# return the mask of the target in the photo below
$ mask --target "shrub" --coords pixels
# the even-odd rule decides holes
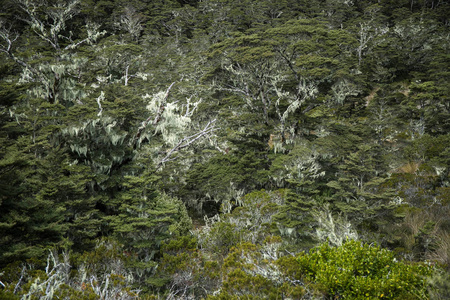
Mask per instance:
[[[423,263],[409,263],[397,261],[391,251],[357,241],[349,240],[340,247],[332,247],[326,243],[311,250],[308,254],[302,253],[297,256],[298,266],[305,282],[310,282],[326,296],[335,299],[341,298],[358,299],[418,299],[427,298],[427,277],[433,273],[433,268]]]

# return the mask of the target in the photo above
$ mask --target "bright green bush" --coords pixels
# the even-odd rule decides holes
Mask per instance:
[[[304,282],[310,282],[325,295],[334,299],[342,298],[351,299],[427,299],[427,276],[432,275],[433,268],[425,264],[401,262],[395,259],[393,252],[379,247],[375,245],[371,245],[356,241],[348,241],[340,247],[331,247],[326,243],[312,250],[308,253],[303,253],[297,256],[297,260]]]

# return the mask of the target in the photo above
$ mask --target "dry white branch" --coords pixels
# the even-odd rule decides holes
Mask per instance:
[[[14,289],[13,293],[16,294],[18,291],[21,285],[23,279],[26,272],[26,268],[24,265],[21,271],[20,277]]]
[[[0,47],[0,51],[6,53],[10,58],[23,67],[27,69],[42,79],[42,73],[35,69],[25,62],[14,55],[12,51],[12,47],[14,42],[18,39],[19,35],[18,33],[14,32],[11,31],[11,27],[8,28],[3,25],[5,24],[0,24],[0,39],[1,39],[7,44],[1,44]]]
[[[199,104],[202,102],[202,99],[201,99],[196,102],[191,102],[193,95],[188,98],[186,98],[186,110],[184,114],[185,117],[191,117],[197,109]]]
[[[3,23],[0,23],[0,38],[4,40],[7,44],[6,46],[2,45],[1,46],[0,51],[4,52],[9,55],[11,50],[12,44],[16,41],[19,36],[16,32],[12,33],[11,30],[11,26],[8,27],[8,28],[3,25]]]
[[[99,111],[97,115],[98,116],[100,117],[102,114],[103,109],[101,105],[101,100],[102,102],[105,98],[104,93],[102,90],[101,93],[99,97],[97,98],[97,102],[99,107]]]
[[[66,21],[70,20],[79,12],[77,7],[81,0],[74,0],[63,3],[58,3],[54,8],[46,10],[46,16],[50,21],[44,23],[41,18],[37,15],[36,10],[40,4],[36,4],[36,2],[27,0],[16,0],[20,8],[26,13],[27,17],[21,19],[29,24],[37,36],[46,41],[56,50],[60,50],[59,38],[61,38],[60,32],[64,30]]]
[[[157,171],[164,163],[175,160],[178,157],[172,158],[171,158],[173,154],[183,149],[188,147],[201,138],[209,135],[216,130],[219,130],[215,126],[216,119],[209,121],[205,127],[200,131],[190,136],[184,138],[179,141],[178,144],[168,151],[166,156],[157,164],[156,169]]]
[[[145,18],[144,16],[137,12],[135,8],[130,6],[124,8],[124,13],[121,17],[120,21],[123,28],[129,32],[135,39],[137,41],[141,31],[143,30],[143,26],[142,23],[144,22]]]

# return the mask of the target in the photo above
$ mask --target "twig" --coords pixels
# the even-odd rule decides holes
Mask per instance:
[[[25,270],[26,272],[26,268],[25,265],[22,269],[20,278],[19,279],[14,289],[13,293],[16,294],[18,290],[24,276]]]
[[[175,160],[177,158],[170,158],[173,154],[189,146],[199,139],[209,134],[218,129],[220,129],[214,126],[216,119],[213,120],[208,122],[207,124],[201,131],[194,134],[188,137],[186,137],[180,140],[177,145],[168,151],[166,156],[157,164],[155,171],[159,169],[164,163]]]
[[[5,53],[12,59],[17,63],[23,67],[29,70],[36,75],[42,79],[44,79],[42,73],[38,71],[22,60],[16,57],[12,52],[12,44],[18,39],[19,35],[16,33],[12,36],[9,29],[5,29],[4,27],[0,29],[0,38],[4,40],[7,44],[7,46],[4,46],[0,48],[0,52],[1,51]]]

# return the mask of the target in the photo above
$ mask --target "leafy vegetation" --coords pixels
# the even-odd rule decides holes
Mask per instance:
[[[243,1],[29,0],[4,0],[0,18],[0,299],[444,299],[449,294],[450,246],[450,152],[448,1],[322,0]]]

